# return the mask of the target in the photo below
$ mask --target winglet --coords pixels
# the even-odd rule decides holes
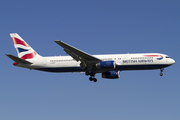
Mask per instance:
[[[16,62],[12,64],[15,65],[17,65],[19,63],[28,64],[32,64],[32,63],[26,60],[20,58],[12,55],[10,54],[6,54],[8,57],[14,61]]]

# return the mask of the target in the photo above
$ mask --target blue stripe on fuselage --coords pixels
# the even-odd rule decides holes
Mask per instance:
[[[81,72],[82,70],[82,68],[80,67],[55,67],[53,68],[39,68],[35,70],[37,70],[49,72]]]
[[[116,66],[116,69],[121,70],[145,70],[158,69],[164,68],[169,66],[171,65],[163,64],[157,64],[155,65],[124,65]]]
[[[159,69],[164,68],[169,66],[171,65],[163,64],[158,64],[156,65],[120,65],[115,67],[117,68],[113,69],[100,69],[94,68],[93,71],[102,71],[100,70],[104,71],[108,71],[121,70],[121,71],[126,70],[144,70]],[[53,68],[39,68],[35,70],[37,70],[49,72],[80,72],[85,71],[87,70],[82,70],[82,68],[80,67],[55,67]]]

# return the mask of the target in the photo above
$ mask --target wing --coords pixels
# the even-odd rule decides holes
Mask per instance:
[[[64,51],[68,54],[74,59],[77,61],[81,61],[81,64],[80,65],[82,68],[83,69],[87,67],[89,67],[96,64],[97,63],[101,62],[102,60],[99,59],[85,52],[80,50],[65,43],[61,41],[57,40],[55,42],[60,45],[60,46],[64,48]]]

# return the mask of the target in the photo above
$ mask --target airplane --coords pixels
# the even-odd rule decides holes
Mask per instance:
[[[116,79],[120,77],[120,71],[131,70],[149,70],[160,69],[160,76],[163,76],[163,69],[174,64],[176,60],[174,60],[167,55],[159,53],[153,53],[125,54],[111,54],[97,55],[93,55],[89,54],[70,45],[64,42],[57,40],[54,41],[63,48],[66,53],[70,55],[71,56],[65,56],[43,57],[41,56],[32,48],[16,33],[10,33],[11,38],[18,55],[18,57],[15,56],[10,54],[6,54],[8,57],[14,61],[13,65],[16,66],[31,69],[49,72],[78,72],[83,73],[88,76],[90,76],[89,79],[91,81],[97,82],[97,79],[95,78],[95,74],[100,73],[102,74],[102,78],[112,79]]]

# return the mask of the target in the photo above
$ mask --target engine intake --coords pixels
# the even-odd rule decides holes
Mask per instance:
[[[115,79],[119,78],[120,76],[120,72],[118,71],[110,71],[108,72],[103,72],[102,74],[102,78]]]
[[[99,68],[115,68],[116,66],[115,61],[103,61],[101,62],[96,64],[96,67]]]

